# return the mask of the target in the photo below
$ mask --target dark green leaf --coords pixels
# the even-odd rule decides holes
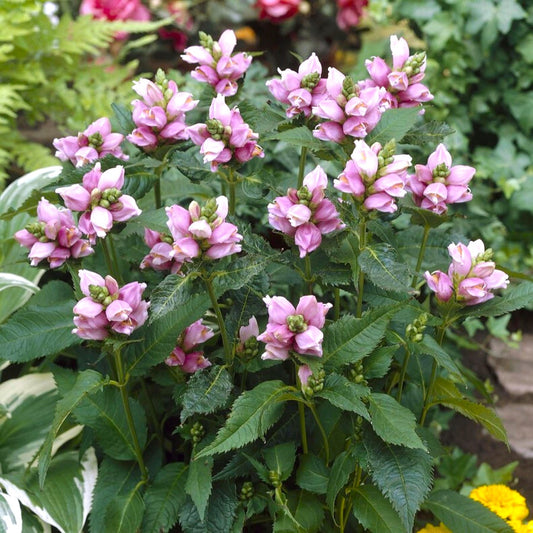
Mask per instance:
[[[430,355],[439,365],[455,377],[462,379],[460,370],[459,369],[453,360],[449,355],[437,342],[432,336],[425,335],[421,343],[408,343],[413,353],[424,354]]]
[[[391,365],[393,356],[398,351],[398,345],[394,345],[390,346],[384,346],[376,350],[364,360],[364,377],[368,380],[385,376]]]
[[[375,128],[367,135],[365,141],[369,146],[374,143],[378,142],[384,145],[393,138],[397,143],[402,142],[404,137],[418,119],[420,110],[417,106],[410,108],[399,108],[386,110],[381,117],[379,122]]]
[[[284,481],[291,475],[296,457],[296,449],[293,442],[288,442],[263,450],[263,455],[267,466],[270,470],[278,473],[281,481]]]
[[[443,141],[443,138],[456,132],[446,123],[438,121],[430,121],[418,126],[412,127],[405,135],[402,139],[402,143],[420,146],[428,145],[435,146]]]
[[[311,130],[305,126],[299,126],[294,128],[289,129],[269,135],[265,136],[263,140],[278,140],[297,147],[305,147],[311,150],[322,150],[327,146],[324,142],[314,137]]]
[[[109,504],[105,517],[103,533],[131,533],[137,531],[141,524],[144,512],[144,503],[140,493],[140,486],[138,485],[127,494],[114,497]]]
[[[411,448],[420,448],[425,450],[425,446],[418,436],[415,431],[416,425],[416,420],[414,414],[408,409],[400,404],[393,398],[387,394],[379,393],[372,393],[369,397],[369,404],[368,408],[373,429],[383,440],[389,443],[405,446]]]
[[[431,494],[425,505],[430,511],[454,533],[511,533],[515,530],[501,518],[480,503],[458,493],[447,490],[441,490]]]
[[[411,279],[411,274],[408,265],[401,261],[396,250],[386,243],[378,243],[371,246],[365,247],[361,252],[358,259],[359,263],[361,269],[372,283],[381,288],[386,290],[404,293],[409,290]]]
[[[321,458],[311,454],[301,455],[299,466],[296,473],[296,482],[298,486],[310,492],[318,494],[326,494],[330,475],[329,469]]]
[[[378,438],[370,432],[365,432],[364,437],[364,444],[368,454],[369,468],[373,481],[392,504],[394,508],[398,513],[407,531],[411,531],[413,527],[414,517],[431,488],[432,478],[432,458],[425,450],[413,449],[392,445]]]
[[[282,415],[284,404],[279,399],[288,388],[283,382],[275,380],[263,382],[253,389],[245,392],[235,400],[230,414],[225,426],[220,429],[215,440],[198,454],[197,458],[242,447],[246,444],[263,436],[266,432]]]
[[[211,456],[206,458],[193,460],[189,464],[189,469],[187,479],[185,486],[185,492],[190,496],[194,503],[201,521],[204,522],[206,508],[210,497],[212,485],[212,474],[213,460]]]
[[[399,533],[403,531],[408,531],[402,522],[398,514],[394,509],[391,504],[376,487],[370,484],[359,486],[352,492],[353,514],[363,527],[373,533]]]
[[[209,414],[224,406],[230,395],[233,385],[230,375],[224,367],[214,366],[207,370],[193,374],[187,384],[187,388],[182,400],[183,407],[181,413],[181,421],[182,423],[189,417],[195,414]]]
[[[336,374],[329,374],[326,379],[323,390],[314,395],[328,400],[333,405],[345,411],[350,411],[362,416],[368,420],[369,416],[367,409],[361,399],[369,394],[370,390],[365,386],[351,382],[346,377]]]
[[[343,451],[336,457],[332,467],[330,476],[328,482],[326,497],[326,501],[332,515],[334,514],[335,505],[335,501],[340,491],[346,484],[354,471],[357,462],[353,455],[346,451]]]
[[[135,123],[132,118],[132,112],[125,106],[120,104],[110,103],[112,108],[115,116],[120,127],[120,132],[126,135],[130,134],[137,127]]]

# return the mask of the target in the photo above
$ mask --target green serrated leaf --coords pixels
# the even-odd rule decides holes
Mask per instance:
[[[315,394],[315,396],[326,399],[333,405],[345,411],[353,412],[369,420],[369,414],[361,398],[368,396],[370,390],[365,386],[351,382],[346,377],[336,374],[329,374],[325,381],[323,390]]]
[[[296,449],[293,442],[287,442],[270,448],[263,450],[263,455],[267,466],[270,470],[278,473],[281,481],[285,481],[291,474],[293,469],[296,457]]]
[[[374,482],[389,500],[399,515],[407,531],[412,531],[415,514],[426,497],[430,490],[432,481],[432,459],[429,453],[420,449],[413,449],[392,445],[379,439],[370,432],[365,432],[363,441],[368,454],[369,469]]]
[[[357,462],[354,456],[347,451],[343,451],[336,457],[331,469],[331,473],[328,482],[326,494],[326,501],[332,515],[334,515],[335,505],[335,501],[341,489],[345,486],[354,470]]]
[[[299,487],[313,493],[320,494],[326,494],[330,475],[330,471],[321,458],[311,454],[301,455],[298,468],[296,474],[296,482]]]
[[[451,374],[461,380],[463,380],[460,370],[448,353],[443,349],[433,337],[425,335],[421,343],[409,343],[410,348],[413,353],[426,354],[432,357],[441,367],[445,369]]]
[[[187,383],[187,388],[182,400],[181,422],[183,423],[187,418],[195,414],[208,414],[213,412],[225,405],[233,388],[233,384],[230,376],[225,367],[213,366],[208,370],[193,374]]]
[[[437,214],[430,210],[417,207],[409,206],[404,206],[404,211],[412,213],[411,218],[411,223],[420,226],[425,227],[434,228],[438,227],[444,223],[450,221],[450,217],[445,214]]]
[[[388,499],[374,486],[370,484],[366,484],[356,488],[352,493],[353,513],[355,517],[361,524],[366,529],[373,533],[399,533],[402,531],[407,531],[399,516]]]
[[[262,139],[265,141],[272,140],[278,140],[297,147],[305,147],[311,150],[322,150],[327,146],[324,142],[314,137],[311,130],[305,126],[299,126],[266,136]]]
[[[292,491],[288,493],[288,507],[292,515],[296,521],[301,527],[297,533],[316,533],[321,531],[321,527],[324,519],[324,511],[320,501],[317,497],[302,490],[298,491]],[[291,527],[288,531],[293,532],[295,524],[293,522]],[[280,529],[278,524],[278,529],[274,529],[276,532]]]
[[[369,354],[381,341],[385,333],[391,315],[400,307],[397,303],[392,305],[381,307],[364,314],[362,318],[357,318],[347,315],[336,321],[326,328],[324,336],[323,350],[324,354],[322,360],[326,368],[337,369],[347,364],[358,362]]]
[[[364,375],[367,380],[384,377],[388,371],[391,365],[393,356],[398,351],[398,345],[393,345],[389,346],[384,346],[376,350],[364,360]]]
[[[185,486],[185,492],[190,496],[194,503],[201,521],[203,522],[205,517],[205,513],[211,492],[212,484],[212,477],[213,457],[207,457],[202,459],[195,459],[189,463],[189,469],[187,479]]]
[[[73,387],[62,399],[57,402],[52,426],[39,452],[39,484],[43,486],[48,468],[49,468],[53,443],[62,425],[75,408],[80,404],[83,399],[92,393],[100,389],[106,381],[100,373],[92,370],[86,370],[79,373]]]
[[[135,123],[132,118],[132,114],[131,110],[120,104],[110,103],[112,108],[115,116],[120,127],[119,133],[124,133],[122,134],[127,135],[137,128]]]
[[[146,508],[141,529],[145,533],[159,533],[162,531],[169,531],[177,521],[180,510],[185,501],[186,497],[184,482],[188,467],[182,463],[171,463],[166,465],[159,471],[152,484],[147,491],[144,498]]]
[[[454,129],[450,127],[447,123],[439,121],[430,121],[418,126],[412,127],[405,135],[402,139],[402,143],[419,146],[423,146],[428,144],[434,146],[442,142],[445,137],[456,132]]]
[[[379,122],[375,128],[366,136],[365,141],[369,146],[376,142],[378,142],[384,145],[393,138],[398,143],[402,142],[404,137],[414,124],[419,117],[420,108],[416,107],[411,108],[399,108],[386,110],[381,117]]]
[[[430,511],[454,533],[511,533],[515,530],[501,518],[480,503],[458,493],[447,490],[440,490],[431,494],[425,505]]]
[[[393,398],[387,394],[379,393],[372,393],[369,397],[368,409],[374,431],[386,442],[411,448],[418,448],[425,450],[426,448],[415,431],[416,425],[416,420],[414,414],[408,409],[400,404]]]
[[[408,291],[412,277],[408,265],[400,260],[397,251],[391,246],[385,243],[378,243],[364,248],[359,255],[358,260],[361,269],[373,284],[383,289],[391,291],[404,293]]]
[[[130,533],[138,530],[143,518],[144,510],[144,504],[143,499],[140,493],[140,487],[138,484],[135,488],[125,495],[115,496],[110,502],[105,516],[103,533]]]
[[[475,421],[481,424],[497,439],[508,445],[507,433],[500,419],[494,410],[472,401],[465,398],[452,381],[440,377],[436,379],[431,400],[433,404],[440,404],[450,408]]]
[[[266,432],[282,415],[284,404],[278,399],[289,389],[283,382],[275,380],[261,383],[253,389],[245,392],[235,400],[230,414],[225,426],[220,429],[214,441],[199,452],[196,458],[223,452],[238,448],[263,436]]]

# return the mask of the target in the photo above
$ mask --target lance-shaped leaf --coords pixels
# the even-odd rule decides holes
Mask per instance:
[[[63,533],[80,533],[90,510],[92,497],[97,475],[97,461],[93,448],[88,448],[80,462],[78,452],[69,452],[61,454],[52,460],[47,478],[41,490],[36,469],[31,469],[27,475],[21,472],[0,478],[0,482],[11,496],[15,497],[42,520],[56,528]]]
[[[296,450],[293,442],[286,442],[270,448],[264,449],[263,454],[267,467],[272,471],[278,473],[280,480],[284,481],[291,475],[296,457]]]
[[[18,311],[0,326],[0,342],[3,356],[13,362],[24,362],[57,352],[69,346],[81,343],[82,339],[72,334],[73,324],[73,308],[76,303],[72,296],[72,291],[66,283],[53,281],[44,286],[42,290],[31,299],[27,307]]]
[[[144,510],[144,502],[140,492],[140,486],[136,485],[130,492],[124,495],[117,496],[111,500],[105,516],[104,527],[103,533],[130,533],[138,530],[143,518]]]
[[[364,314],[362,318],[357,318],[347,315],[336,321],[326,328],[324,336],[323,350],[324,354],[322,360],[325,368],[338,369],[347,364],[356,363],[371,353],[381,341],[385,333],[391,315],[399,309],[399,304],[380,307]]]
[[[152,484],[147,491],[144,498],[146,509],[144,516],[141,530],[146,533],[157,533],[170,530],[177,521],[180,510],[184,503],[186,498],[185,487],[185,479],[187,474],[188,468],[184,463],[170,463],[165,466],[159,471]]]
[[[359,255],[358,261],[361,269],[371,282],[380,288],[391,291],[404,293],[409,290],[409,286],[411,279],[411,274],[408,265],[400,260],[399,255],[393,247],[385,243],[378,243],[364,248]]]
[[[283,411],[284,405],[280,398],[288,388],[283,382],[275,380],[263,382],[253,389],[245,392],[235,400],[230,414],[225,426],[220,429],[214,441],[200,451],[196,458],[217,453],[222,453],[234,449],[239,448],[252,441],[263,436],[266,432],[280,417]]]
[[[352,493],[353,513],[355,517],[361,524],[364,528],[372,533],[399,533],[403,531],[408,531],[390,502],[373,484],[365,484],[356,488]]]
[[[382,393],[372,393],[369,397],[369,402],[368,409],[370,416],[372,426],[375,432],[386,442],[412,448],[420,448],[424,450],[427,449],[415,431],[416,425],[416,420],[414,414],[410,410],[403,406],[390,396]]]
[[[370,146],[377,141],[383,145],[392,139],[401,142],[403,138],[416,122],[419,116],[419,110],[416,106],[412,108],[400,108],[387,110],[383,113],[377,126],[370,132],[365,141]]]
[[[96,371],[90,370],[86,370],[79,373],[73,387],[62,399],[57,402],[55,412],[53,423],[41,448],[39,454],[39,482],[41,487],[43,486],[48,468],[49,468],[53,443],[62,425],[75,408],[79,405],[84,398],[102,387],[105,382],[104,377]]]
[[[297,485],[306,490],[318,494],[326,494],[330,475],[330,471],[321,458],[311,454],[301,455],[300,463],[296,473],[296,481]]]
[[[424,354],[431,356],[440,366],[448,371],[452,375],[460,380],[464,381],[461,372],[456,364],[447,352],[437,342],[432,336],[424,335],[423,340],[419,343],[410,342],[409,347],[413,353]]]
[[[233,386],[231,378],[229,374],[225,368],[220,366],[213,366],[207,370],[193,374],[187,383],[187,388],[182,400],[183,408],[181,412],[181,421],[182,423],[189,417],[195,414],[210,414],[226,404]]]
[[[433,120],[411,128],[403,138],[402,141],[405,144],[411,144],[421,146],[428,144],[434,146],[442,142],[445,137],[456,132],[454,129],[450,127],[447,123]]]
[[[510,525],[482,504],[456,492],[448,490],[441,490],[432,493],[425,505],[445,526],[455,533],[512,533],[514,530]]]
[[[0,492],[0,531],[3,533],[22,533],[22,529],[23,525],[22,520],[22,513],[20,504],[17,498],[6,493]]]
[[[323,390],[315,394],[315,397],[320,397],[326,399],[333,405],[345,411],[350,411],[362,416],[368,420],[369,416],[368,411],[361,398],[366,397],[370,392],[369,388],[362,385],[351,382],[345,377],[334,373],[327,376],[325,381]]]
[[[195,505],[201,522],[204,522],[206,508],[210,497],[212,486],[212,477],[213,457],[205,457],[200,459],[196,459],[190,462],[187,478],[185,485],[185,491],[191,498]]]
[[[354,456],[347,451],[342,451],[336,458],[331,469],[331,473],[328,481],[326,497],[326,501],[333,517],[334,514],[335,502],[338,494],[348,481],[356,466],[357,460]]]
[[[299,126],[294,128],[289,129],[266,136],[262,140],[276,140],[284,142],[293,146],[301,147],[305,147],[311,150],[323,150],[325,147],[324,142],[314,137],[311,131],[307,126]]]
[[[500,419],[495,411],[483,405],[465,398],[452,381],[440,377],[436,379],[431,402],[434,404],[438,403],[454,410],[484,426],[495,438],[507,444],[508,442],[506,431]]]
[[[365,432],[363,441],[368,454],[369,469],[374,482],[389,500],[399,515],[407,531],[411,531],[413,527],[414,517],[430,490],[432,481],[432,459],[429,453],[423,450],[395,446],[381,440],[370,432]]]

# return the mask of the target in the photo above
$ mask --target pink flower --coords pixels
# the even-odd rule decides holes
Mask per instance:
[[[199,123],[189,127],[187,131],[192,142],[200,147],[200,151],[204,157],[204,162],[211,162],[211,171],[216,172],[219,164],[229,163],[233,159],[241,163],[256,157],[264,157],[263,149],[257,144],[258,136],[243,120],[237,107],[230,110],[225,101],[225,97],[220,94],[212,100],[209,112],[209,119],[205,123]]]
[[[257,340],[266,343],[265,351],[261,357],[265,359],[286,360],[292,351],[299,353],[321,357],[323,336],[321,329],[325,323],[325,316],[332,305],[318,302],[313,294],[301,297],[296,308],[287,300],[283,297],[277,296],[271,297],[267,296],[263,299],[268,308],[269,320],[265,332],[258,336]]]
[[[406,40],[393,35],[390,39],[390,46],[392,54],[393,64],[391,69],[381,57],[375,57],[366,61],[365,65],[371,78],[360,83],[360,87],[382,87],[388,92],[392,107],[412,107],[431,100],[433,96],[427,87],[420,83],[425,74],[426,64],[426,56],[424,52],[411,55]]]
[[[298,13],[301,4],[301,0],[256,0],[255,8],[259,10],[259,19],[267,19],[273,22],[280,22],[291,18]]]
[[[120,165],[102,172],[99,161],[93,168],[83,176],[82,183],[56,189],[56,193],[62,197],[67,207],[77,211],[84,211],[79,221],[80,229],[89,236],[90,243],[94,244],[97,236],[103,239],[111,229],[114,222],[122,222],[141,214],[141,211],[132,197],[121,192],[121,188],[124,184],[124,168]]]
[[[25,229],[17,231],[14,236],[21,245],[30,249],[29,253],[30,265],[35,266],[43,260],[48,260],[51,269],[61,266],[69,257],[80,258],[89,255],[94,252],[89,243],[82,238],[82,233],[76,225],[70,210],[57,208],[44,198],[39,201],[37,209],[38,220],[27,225]]]
[[[159,69],[155,78],[155,82],[142,78],[133,83],[133,88],[143,100],[136,99],[131,103],[134,107],[132,117],[137,127],[127,138],[131,143],[150,151],[154,150],[157,146],[177,141],[188,139],[187,126],[185,122],[186,113],[196,107],[198,100],[193,100],[192,94],[187,92],[179,92],[175,82],[167,79],[163,71]]]
[[[408,187],[413,194],[413,198],[416,205],[440,214],[445,213],[449,204],[467,202],[473,198],[468,185],[475,173],[475,168],[463,165],[452,166],[452,159],[444,144],[439,144],[435,151],[429,156],[427,165],[415,164],[415,174],[408,177]]]
[[[74,320],[75,327],[72,332],[80,337],[85,339],[102,340],[113,333],[129,335],[136,329],[144,324],[148,316],[149,303],[142,299],[142,293],[146,287],[145,283],[132,282],[120,287],[114,278],[108,275],[104,278],[97,273],[86,270],[79,270],[80,288],[85,297],[76,304],[73,310],[75,315]]]
[[[461,243],[448,245],[448,249],[452,262],[448,270],[448,274],[438,271],[431,273],[425,272],[425,277],[430,289],[435,292],[438,300],[447,301],[454,295],[457,302],[469,306],[484,302],[494,297],[493,290],[507,287],[509,282],[507,274],[495,268],[495,264],[492,260],[492,250],[485,250],[483,241],[478,239],[466,245]]]
[[[266,82],[267,87],[275,98],[282,103],[288,105],[286,112],[287,117],[291,118],[303,112],[306,117],[311,115],[312,107],[318,104],[325,97],[325,80],[321,79],[322,67],[318,58],[314,52],[310,57],[301,63],[297,72],[288,69],[278,71],[282,79],[273,79]]]
[[[396,199],[402,197],[406,194],[405,185],[407,178],[407,169],[412,161],[409,155],[394,155],[395,142],[391,141],[383,147],[379,143],[375,143],[370,147],[362,140],[356,140],[351,158],[347,163],[344,170],[334,182],[334,187],[343,192],[351,194],[362,202],[364,209],[392,213],[397,210]]]
[[[150,21],[150,11],[138,0],[82,0],[80,7],[80,15],[91,15],[96,19],[108,20],[112,21],[117,20],[125,20]],[[128,33],[124,32],[118,32],[114,35],[117,40],[127,39]]]
[[[338,213],[331,201],[325,197],[325,191],[327,187],[327,176],[321,167],[317,166],[314,170],[305,176],[302,187],[298,190],[292,188],[288,189],[286,196],[277,198],[268,205],[269,217],[269,223],[276,229],[294,238],[296,244],[299,248],[301,258],[320,247],[323,235],[345,227],[341,221]]]
[[[185,62],[199,65],[190,75],[198,81],[208,83],[214,88],[217,93],[226,96],[234,96],[238,89],[237,80],[241,78],[251,64],[252,57],[244,53],[232,54],[237,42],[234,31],[228,29],[223,32],[217,42],[210,36],[200,31],[200,46],[192,46],[185,49],[185,53],[180,56]]]
[[[336,20],[338,27],[345,31],[352,27],[357,26],[363,13],[363,8],[368,5],[368,0],[337,0],[337,6],[338,10]]]
[[[109,154],[126,161],[129,157],[123,153],[120,147],[120,145],[125,137],[121,134],[111,132],[111,124],[108,118],[104,117],[97,120],[88,126],[84,132],[78,133],[78,136],[70,136],[54,139],[53,145],[57,150],[55,155],[62,161],[70,160],[77,167],[90,163]]]
[[[193,351],[199,344],[205,342],[214,336],[213,330],[203,324],[201,318],[189,326],[182,332],[178,339],[177,345],[165,362],[169,366],[178,366],[186,373],[193,373],[201,369],[212,366],[208,359],[204,357],[203,352],[199,351]]]

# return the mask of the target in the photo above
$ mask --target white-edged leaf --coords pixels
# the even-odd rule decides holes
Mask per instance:
[[[39,288],[36,284],[29,280],[19,275],[4,272],[0,272],[0,292],[7,289],[17,287],[22,288],[33,293],[38,292]]]
[[[22,516],[20,504],[17,498],[8,494],[0,492],[0,533],[22,533]]]

